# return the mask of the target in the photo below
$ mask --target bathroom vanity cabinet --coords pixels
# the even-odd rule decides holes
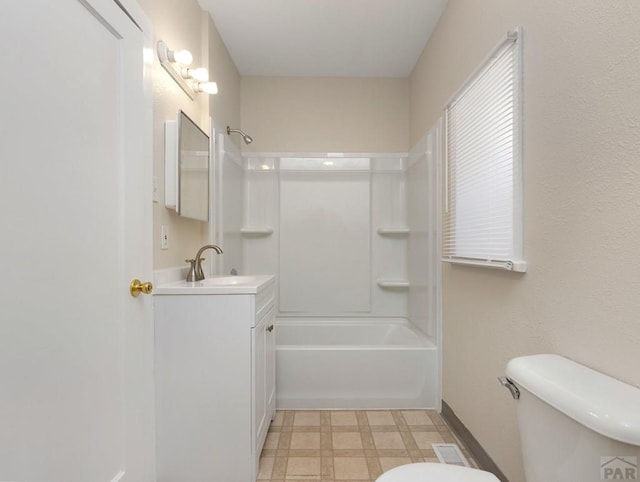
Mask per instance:
[[[254,482],[257,477],[259,457],[275,410],[275,339],[274,278],[270,276],[241,277],[231,286],[213,282],[175,283],[158,287],[154,298],[155,322],[156,444],[157,480],[161,482],[194,480],[217,482]]]

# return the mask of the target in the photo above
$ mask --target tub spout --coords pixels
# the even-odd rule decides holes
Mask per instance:
[[[222,255],[223,251],[219,246],[215,245],[205,245],[199,249],[196,255],[194,260],[187,260],[191,263],[191,267],[187,276],[186,281],[190,282],[203,280],[205,277],[202,268],[201,263],[203,259],[200,255],[207,249],[213,249],[217,253]]]

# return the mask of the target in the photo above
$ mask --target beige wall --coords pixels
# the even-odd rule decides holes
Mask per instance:
[[[202,12],[196,0],[141,0],[141,5],[153,23],[154,43],[161,39],[172,49],[189,49],[194,56],[194,66],[209,67],[210,79],[218,83],[219,93],[215,96],[199,95],[192,101],[160,65],[154,52],[153,84],[154,114],[154,175],[158,180],[159,202],[154,204],[154,269],[185,265],[184,258],[195,256],[196,250],[207,240],[207,223],[182,218],[164,207],[164,121],[175,120],[179,109],[183,110],[207,132],[209,128],[209,115],[213,117],[215,126],[219,128],[229,122],[239,123],[240,107],[240,82],[238,72],[208,14]],[[160,250],[160,225],[167,225],[169,230],[169,250]]]
[[[513,401],[496,380],[512,356],[545,352],[558,353],[640,387],[640,186],[640,34],[640,3],[634,0],[610,2],[498,0],[451,0],[410,79],[411,103],[411,145],[438,119],[447,100],[507,31],[520,24],[524,30],[524,73],[525,105],[524,128],[525,198],[525,247],[528,272],[523,275],[469,267],[444,266],[444,398],[507,475],[511,482],[524,482]]]
[[[242,88],[242,127],[255,141],[249,146],[242,146],[244,151],[263,152],[406,152],[408,148],[409,103],[408,79],[372,78],[322,78],[244,77],[241,82]]]
[[[207,46],[209,55],[209,66],[210,78],[218,83],[219,94],[210,97],[210,114],[217,132],[223,132],[227,125],[234,126],[240,126],[240,76],[231,57],[216,28],[210,16],[206,14],[203,18],[208,40]]]
[[[218,82],[219,94],[210,97],[211,101],[211,114],[216,133],[226,135],[226,125],[236,127],[240,125],[240,76],[210,16],[206,15],[206,25],[209,41],[210,76]],[[242,258],[242,239],[240,233],[242,208],[237,207],[238,202],[230,202],[230,195],[234,201],[239,198],[241,205],[242,193],[242,179],[228,175],[228,168],[229,160],[221,158],[218,162],[227,163],[222,169],[224,178],[223,189],[226,195],[213,198],[221,201],[223,205],[222,220],[214,220],[219,232],[222,223],[224,227],[224,233],[218,233],[217,241],[224,250],[223,256],[224,261],[220,266],[218,274],[228,274],[231,268],[236,268],[238,272],[243,273]],[[211,261],[214,256],[220,256],[209,250],[206,258]],[[229,222],[229,217],[238,218],[235,222]],[[235,214],[240,213],[239,219]]]

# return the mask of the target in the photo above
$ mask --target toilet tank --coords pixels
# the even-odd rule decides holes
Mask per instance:
[[[545,354],[515,358],[508,363],[506,371],[507,377],[520,390],[520,397],[516,402],[518,419],[526,478],[527,482],[599,482],[603,480],[640,480],[638,464],[640,460],[640,389],[624,383],[558,355]]]

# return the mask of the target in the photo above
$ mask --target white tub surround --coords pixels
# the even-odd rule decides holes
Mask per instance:
[[[441,334],[441,264],[439,231],[441,224],[441,192],[440,188],[441,170],[441,122],[439,121],[416,145],[409,153],[407,165],[407,217],[410,228],[408,235],[407,255],[408,263],[407,272],[409,284],[408,303],[408,318],[440,346]]]
[[[438,352],[435,344],[414,328],[406,319],[368,320],[345,319],[339,320],[279,319],[276,342],[277,388],[277,406],[281,409],[341,408],[352,409],[391,408],[435,408],[439,406],[439,394],[438,377],[434,375],[438,362]]]
[[[242,239],[243,203],[243,190],[246,183],[246,174],[243,168],[243,161],[240,149],[235,142],[233,138],[224,131],[216,136],[217,145],[214,153],[210,184],[213,188],[210,210],[214,220],[208,224],[208,242],[220,246],[224,251],[223,256],[212,256],[206,273],[229,275],[234,268],[238,273],[276,273],[272,270],[262,271],[248,271],[243,265],[243,243]]]
[[[250,153],[243,158],[245,171],[243,238],[243,266],[248,272],[276,273],[278,277],[278,316],[307,317],[408,317],[407,267],[408,225],[406,199],[406,153]],[[384,281],[393,281],[395,286],[390,288]]]
[[[439,148],[437,127],[407,155],[378,153],[252,153],[245,156],[243,263],[246,271],[277,274],[278,322],[284,329],[278,349],[278,403],[280,408],[440,408],[440,366],[439,357],[440,309],[437,199]],[[386,324],[395,331],[408,333],[403,343],[396,343],[380,334],[380,326]],[[294,340],[281,345],[289,337],[291,332]]]

